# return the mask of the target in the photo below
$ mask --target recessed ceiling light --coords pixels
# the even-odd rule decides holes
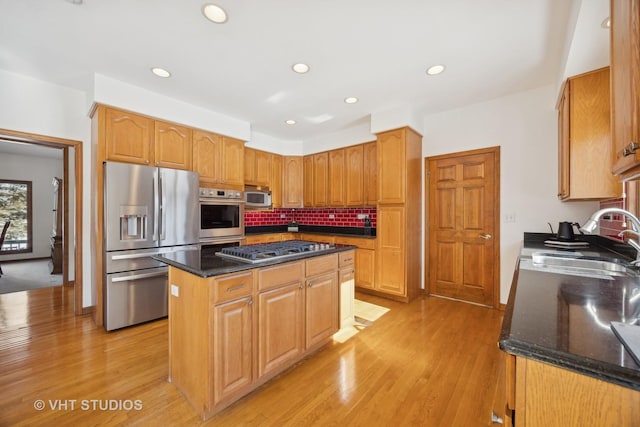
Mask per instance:
[[[348,104],[353,104],[358,102],[360,100],[356,97],[348,97],[344,99],[344,102]]]
[[[602,21],[601,26],[602,28],[609,29],[610,27],[610,18],[608,17]]]
[[[443,72],[445,68],[444,65],[439,65],[434,65],[427,69],[426,73],[429,75],[437,75]]]
[[[296,123],[296,121],[292,119],[288,119],[290,120],[286,120],[285,123],[289,125],[295,125]]]
[[[293,71],[294,71],[297,73],[303,74],[308,72],[310,68],[309,65],[308,65],[304,63],[297,63],[292,66]]]
[[[225,23],[227,20],[227,15],[225,11],[219,6],[212,4],[207,4],[202,7],[202,12],[206,18],[215,23]]]
[[[166,78],[170,77],[171,75],[171,73],[165,69],[158,67],[153,67],[155,68],[151,68],[152,73],[159,77]]]

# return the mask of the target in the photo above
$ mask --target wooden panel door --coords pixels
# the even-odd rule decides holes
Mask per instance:
[[[374,142],[363,144],[363,204],[366,206],[376,206],[378,199],[378,177],[377,154],[377,144],[374,140]]]
[[[378,134],[377,146],[379,203],[404,203],[406,190],[406,154],[405,131],[404,129],[397,130]]]
[[[490,149],[431,158],[428,163],[429,199],[429,228],[428,232],[429,250],[428,267],[429,293],[490,306],[497,304],[499,277],[498,219],[499,183],[499,148]]]
[[[271,153],[266,152],[257,150],[255,152],[255,184],[261,186],[270,186],[271,170],[271,163],[272,157]]]
[[[255,181],[256,173],[255,166],[256,150],[246,147],[244,151],[244,182],[253,184]]]
[[[225,184],[230,188],[244,190],[244,143],[243,141],[227,137],[222,137],[222,177],[221,182]]]
[[[359,287],[369,289],[375,289],[375,250],[365,249],[356,249],[355,274],[355,284]]]
[[[190,128],[162,121],[155,121],[155,138],[154,151],[155,165],[161,167],[166,167],[176,169],[191,170],[192,166],[192,132]]]
[[[318,207],[326,207],[328,204],[328,152],[324,152],[313,155],[313,206]]]
[[[283,206],[283,157],[276,154],[272,154],[270,163],[271,165],[270,183],[269,187],[271,191],[272,201],[272,208],[279,208]]]
[[[364,144],[348,147],[344,149],[345,153],[345,204],[348,206],[364,206]]]
[[[214,307],[214,319],[213,366],[214,402],[217,403],[253,382],[252,346],[253,301],[251,295],[247,297],[220,305]]]
[[[152,143],[154,124],[152,119],[132,113],[115,109],[105,107],[106,111],[105,141],[106,147],[106,160],[110,160],[130,163],[134,163],[146,165],[150,164],[153,157],[153,147]]]
[[[283,193],[283,201],[282,206],[286,208],[299,208],[303,207],[303,158],[299,156],[285,156],[284,160]]]
[[[339,321],[338,280],[338,272],[333,272],[314,277],[306,281],[306,350],[318,344],[323,342],[338,330]]]
[[[200,182],[203,183],[215,184],[220,182],[221,176],[221,153],[222,149],[221,144],[221,136],[211,133],[199,130],[193,130],[193,163],[194,171],[198,172],[200,176]]]
[[[383,292],[400,296],[406,296],[405,243],[406,235],[405,206],[379,206],[377,213],[377,224],[378,230],[377,239],[378,263],[377,261],[378,273],[375,288]]]
[[[304,292],[303,283],[297,282],[280,288],[260,293],[258,297],[259,301],[258,362],[258,378],[285,365],[291,360],[299,356],[304,350]]]
[[[308,155],[303,157],[303,203],[304,207],[314,207],[314,164],[313,155]]]
[[[345,206],[345,149],[340,149],[338,150],[333,150],[328,153],[328,205],[331,206],[340,207]]]
[[[569,183],[570,174],[569,149],[569,122],[570,118],[569,99],[569,94],[570,86],[567,81],[563,88],[563,92],[558,105],[558,193],[557,195],[559,199],[563,200],[569,197]]]

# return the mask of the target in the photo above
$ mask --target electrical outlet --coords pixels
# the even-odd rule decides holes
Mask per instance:
[[[173,284],[171,284],[171,295],[177,297],[179,297],[179,288],[177,285]]]
[[[335,215],[333,214],[329,214],[329,219],[335,219]]]
[[[281,219],[286,218],[286,215],[282,213],[281,212],[280,217]]]
[[[506,213],[504,216],[504,222],[507,223],[515,223],[516,221],[516,213],[514,212],[510,212],[512,213]]]
[[[357,219],[363,219],[368,218],[368,215],[364,214],[358,214],[357,217]]]

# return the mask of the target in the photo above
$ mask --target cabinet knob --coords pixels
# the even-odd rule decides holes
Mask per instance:
[[[640,144],[633,141],[632,141],[623,149],[622,153],[624,157],[626,157],[633,154],[640,148]]]
[[[252,304],[254,303],[252,298],[250,298],[247,304],[250,306],[254,305]]]
[[[148,164],[151,162],[149,160],[145,160],[145,163]]]

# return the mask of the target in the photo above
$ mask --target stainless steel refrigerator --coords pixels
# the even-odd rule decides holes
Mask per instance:
[[[105,271],[103,287],[104,325],[108,331],[167,316],[167,265],[150,258],[155,254],[184,250],[197,250],[199,241],[199,175],[194,172],[112,162],[106,162],[104,169],[105,200],[104,205],[104,261]]]

